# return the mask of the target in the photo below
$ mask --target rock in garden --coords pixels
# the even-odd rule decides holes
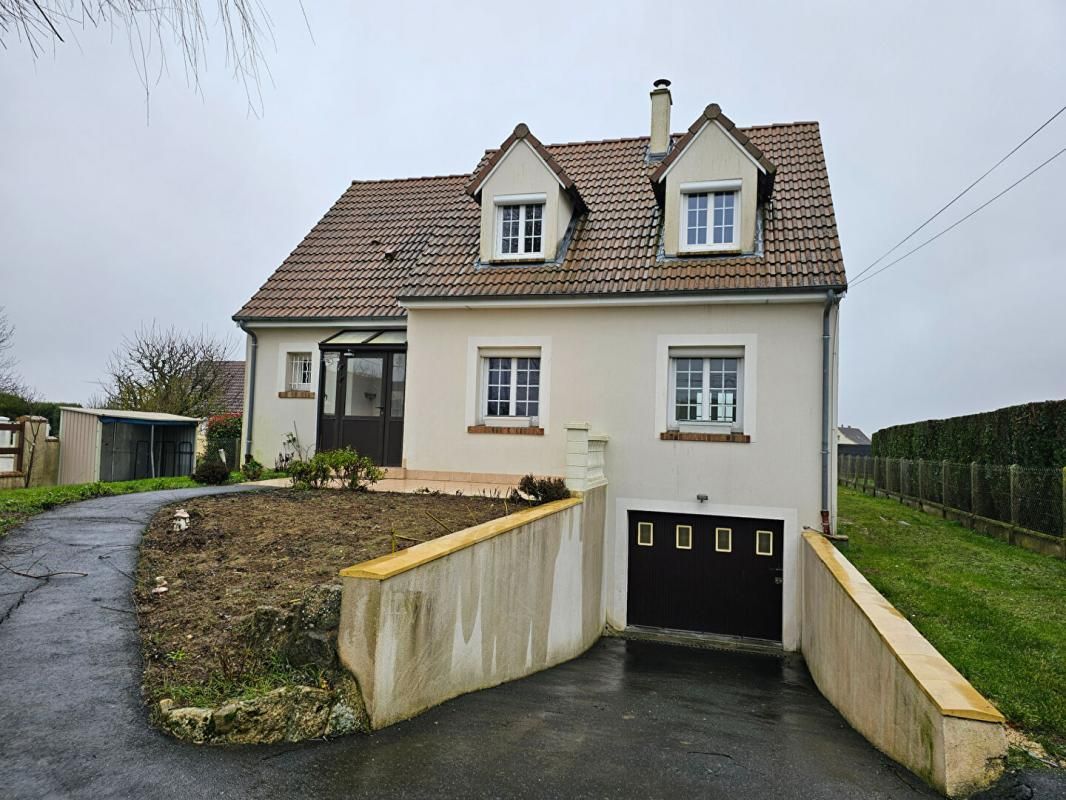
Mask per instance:
[[[179,739],[199,744],[208,740],[212,717],[212,710],[207,708],[189,707],[174,709],[169,707],[164,711],[162,707],[167,701],[160,702],[163,726]]]
[[[264,650],[272,650],[285,645],[294,630],[296,619],[296,615],[293,611],[269,606],[260,606],[247,618],[244,624],[245,638],[250,646]]]
[[[335,629],[339,627],[342,590],[341,584],[320,584],[307,591],[302,599],[299,622],[299,628],[322,631]]]
[[[336,632],[326,632],[311,630],[298,630],[287,643],[284,648],[283,653],[290,663],[296,666],[315,665],[325,668],[333,667],[337,659],[336,638]]]

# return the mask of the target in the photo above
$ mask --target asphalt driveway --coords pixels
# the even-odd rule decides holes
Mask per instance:
[[[0,569],[0,796],[7,798],[83,798],[620,797],[911,798],[936,796],[915,777],[874,750],[819,696],[800,660],[738,655],[604,639],[583,657],[527,679],[463,697],[374,735],[295,745],[248,748],[208,748],[181,744],[149,728],[139,694],[140,657],[130,594],[138,540],[152,513],[163,503],[219,490],[183,490],[103,498],[57,509],[34,519],[0,541],[0,562],[20,572],[85,572],[37,581]],[[1040,788],[1039,776],[1007,779],[996,797],[1058,797]]]

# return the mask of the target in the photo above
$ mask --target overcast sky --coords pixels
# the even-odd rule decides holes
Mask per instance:
[[[89,30],[37,60],[10,36],[0,56],[0,297],[16,327],[16,351],[25,379],[51,401],[84,401],[94,393],[104,365],[123,334],[151,321],[232,336],[239,358],[244,345],[230,319],[353,179],[467,173],[522,120],[546,143],[647,134],[651,81],[673,79],[673,130],[682,130],[713,100],[739,125],[812,119],[820,121],[847,270],[854,276],[1066,103],[1066,2],[1020,3],[631,3],[447,4],[306,2],[310,34],[295,4],[267,1],[275,23],[260,116],[250,115],[243,87],[229,76],[217,46],[196,94],[177,68],[152,88],[149,123],[144,92],[121,33]],[[895,423],[1066,396],[1065,155],[993,205],[924,250],[850,292],[843,304],[840,422],[871,431]],[[1065,113],[912,243],[957,218],[1066,145]]]

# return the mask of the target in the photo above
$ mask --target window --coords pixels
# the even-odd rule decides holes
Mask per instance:
[[[497,207],[498,223],[498,253],[502,256],[512,257],[529,256],[539,256],[543,254],[543,227],[544,203],[530,203],[526,204],[501,205]]]
[[[540,397],[540,358],[523,356],[489,356],[482,359],[485,376],[485,389],[484,414],[485,418],[527,418],[532,424],[539,415]]]
[[[756,555],[761,556],[773,556],[773,535],[772,531],[762,530],[756,530]]]
[[[311,352],[289,352],[288,357],[287,382],[287,391],[310,391],[312,387],[312,367]]]
[[[679,227],[680,251],[735,250],[739,244],[740,212],[740,181],[732,180],[681,184],[681,223]]]
[[[637,528],[637,544],[640,546],[653,546],[653,523],[649,522],[639,522]]]
[[[717,426],[740,431],[740,399],[743,359],[739,357],[708,357],[692,355],[679,355],[670,357],[672,394],[671,401],[671,425],[677,427],[689,425]]]
[[[729,528],[715,528],[715,548],[716,552],[731,552],[731,546],[732,530]]]
[[[677,525],[675,533],[676,537],[676,549],[692,549],[692,527],[688,525]]]

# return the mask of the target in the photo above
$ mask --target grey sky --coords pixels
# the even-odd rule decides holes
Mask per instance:
[[[466,173],[521,120],[545,143],[646,134],[652,79],[673,79],[673,129],[682,130],[713,100],[739,125],[814,119],[821,123],[846,265],[853,276],[1066,103],[1066,4],[1057,1],[1014,3],[703,3],[503,4],[307,4],[313,42],[294,3],[271,3],[277,51],[268,47],[262,118],[248,115],[243,87],[229,77],[217,48],[196,96],[177,68],[152,89],[151,119],[122,34],[91,30],[36,62],[15,40],[0,52],[0,299],[17,328],[16,351],[25,378],[50,400],[86,400],[120,336],[151,320],[239,337],[230,318],[354,178]],[[1062,219],[1066,155],[946,237],[849,294],[843,305],[840,421],[872,431],[884,425],[1066,395],[1064,328],[1066,227]],[[1066,113],[942,219],[948,224],[1066,144]]]

